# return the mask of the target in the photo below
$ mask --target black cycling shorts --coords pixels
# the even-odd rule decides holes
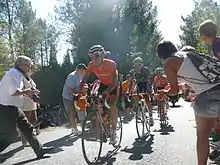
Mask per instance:
[[[101,83],[99,88],[98,91],[100,93],[102,93],[109,87],[107,86],[102,83]],[[110,95],[118,95],[119,93],[119,89],[118,91],[119,87],[120,86],[115,87],[110,93]]]

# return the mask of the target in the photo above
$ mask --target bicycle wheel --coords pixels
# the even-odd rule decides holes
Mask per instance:
[[[145,125],[147,133],[150,133],[150,129],[151,125],[150,127],[150,123],[149,119],[150,121],[149,109],[147,105],[145,107],[145,111],[143,111],[143,115],[145,119]]]
[[[140,106],[139,105],[136,111],[136,129],[138,137],[139,138],[143,136],[144,134],[145,123],[145,119],[144,115]]]
[[[167,120],[167,116],[165,110],[165,101],[164,100],[159,102],[161,103],[157,105],[159,106],[158,109],[160,106],[160,126],[162,127],[167,125],[168,124]]]
[[[102,151],[103,135],[103,131],[99,120],[96,114],[96,112],[92,112],[87,115],[83,124],[82,133],[82,139],[81,139],[83,155],[86,162],[90,165],[97,164],[97,163],[100,159],[101,151]],[[94,116],[96,116],[96,118],[94,121]],[[94,122],[95,120],[95,124]]]
[[[158,101],[157,108],[158,106],[158,115],[160,122],[161,120],[161,114],[162,116],[161,111],[161,101]]]
[[[117,139],[118,137],[117,143],[113,145],[115,148],[119,148],[122,140],[122,130],[123,132],[122,126],[122,122],[121,117],[119,111],[118,113],[117,122],[116,129]]]

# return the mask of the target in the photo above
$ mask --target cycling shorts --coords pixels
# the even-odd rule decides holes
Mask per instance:
[[[119,95],[120,87],[121,86],[116,86],[110,93],[110,95]],[[107,86],[102,83],[101,83],[98,90],[99,93],[102,93],[109,87]]]

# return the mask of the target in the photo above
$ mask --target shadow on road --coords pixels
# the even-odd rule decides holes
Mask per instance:
[[[5,153],[1,154],[0,155],[0,163],[4,163],[7,159],[11,158],[14,154],[22,150],[23,150],[23,146],[20,146],[16,148]]]
[[[38,161],[40,159],[36,158],[34,158],[32,159],[26,160],[18,163],[12,164],[15,165],[22,165],[27,164],[31,162]],[[50,156],[43,156],[45,157],[41,158],[42,159],[50,158]]]
[[[80,137],[71,135],[67,135],[63,137],[46,143],[42,146],[50,147],[52,146],[56,149],[54,149],[49,153],[56,153],[64,151],[62,148],[64,146],[72,146],[74,142],[78,140],[78,138]]]
[[[128,115],[126,114],[125,110],[119,110],[120,115],[122,120],[122,123],[127,124],[131,121],[133,120],[134,116],[135,115],[130,115],[132,114]]]
[[[150,154],[154,151],[152,149],[152,145],[154,142],[153,143],[154,138],[153,135],[151,135],[145,140],[136,139],[134,143],[133,142],[133,146],[134,147],[130,148],[129,149],[127,145],[124,149],[121,150],[122,152],[131,153],[131,155],[129,157],[130,160],[139,160],[143,159],[143,154]]]
[[[105,165],[103,164],[108,165],[113,165],[116,160],[116,158],[114,157],[118,152],[118,151],[120,148],[119,147],[113,150],[108,152],[105,156],[100,158],[101,163],[99,164],[101,165]]]
[[[173,105],[175,106],[172,105],[169,107],[174,108],[179,108],[183,106],[180,105]]]
[[[159,129],[160,130],[154,130],[154,132],[162,132],[159,134],[164,135],[168,135],[172,132],[175,132],[174,127],[170,125],[166,125],[168,126],[164,126]]]

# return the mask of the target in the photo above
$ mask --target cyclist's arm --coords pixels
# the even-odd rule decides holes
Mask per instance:
[[[171,60],[167,60],[165,64],[164,63],[165,72],[167,76],[167,78],[170,84],[170,89],[169,89],[166,91],[164,91],[168,94],[166,95],[173,96],[177,95],[179,91],[179,87],[177,77],[177,72],[173,67],[173,63],[174,63],[176,62],[172,60],[174,59],[169,59]]]
[[[112,84],[111,82],[112,86],[111,84],[107,89],[110,93],[113,89],[114,91],[114,89],[118,84],[118,73],[116,65],[112,65]]]
[[[92,72],[92,68],[91,63],[89,63],[86,70],[85,75],[84,74],[83,78],[81,82],[81,84],[82,86],[85,82],[86,84]]]
[[[128,92],[130,93],[132,91],[132,87],[136,84],[133,83],[136,83],[135,74],[134,76],[134,71],[132,70],[128,73],[130,73],[132,77],[130,82],[129,83]]]

